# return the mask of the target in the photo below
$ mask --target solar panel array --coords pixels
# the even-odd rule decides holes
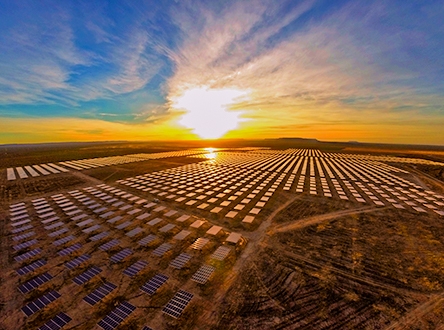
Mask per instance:
[[[179,290],[175,295],[162,310],[165,314],[169,315],[175,318],[178,318],[194,296],[193,294],[183,290]]]
[[[74,278],[73,281],[75,283],[78,285],[82,285],[90,280],[95,276],[102,272],[102,271],[103,270],[96,266],[92,266],[87,270]]]
[[[18,287],[19,291],[24,294],[29,292],[49,281],[53,278],[53,276],[46,272],[26,282]]]
[[[37,329],[40,330],[58,330],[62,328],[72,320],[68,315],[62,312],[62,313],[57,314],[56,316],[39,328]]]
[[[176,269],[182,269],[188,262],[192,257],[192,256],[186,253],[182,253],[174,259],[170,264],[170,266]]]
[[[139,260],[126,269],[123,273],[124,274],[128,276],[132,277],[134,276],[148,265],[148,262],[147,262],[143,260]]]
[[[199,270],[192,276],[191,280],[201,284],[205,284],[214,272],[215,271],[215,267],[210,265],[204,265],[199,268]]]
[[[110,330],[114,329],[120,325],[136,308],[136,307],[125,301],[120,304],[110,313],[106,316],[102,320],[98,322],[98,325],[105,330]]]
[[[47,264],[47,263],[46,259],[40,259],[32,263],[17,270],[15,271],[20,275],[24,275],[29,273]]]
[[[66,263],[65,266],[69,269],[73,269],[78,266],[82,263],[86,261],[91,258],[91,255],[87,254],[84,254]]]
[[[156,256],[161,257],[162,256],[172,248],[172,245],[168,243],[164,243],[158,247],[154,250],[153,250],[152,254]]]
[[[147,282],[141,287],[141,290],[150,295],[152,295],[168,280],[168,276],[161,274],[157,274]]]
[[[231,248],[226,246],[221,246],[216,249],[216,251],[212,254],[211,258],[214,259],[221,261],[225,259],[227,257],[231,250]]]
[[[51,291],[31,302],[27,304],[21,309],[25,314],[25,315],[29,317],[30,316],[42,309],[57,299],[61,296],[57,291]]]
[[[78,243],[75,244],[59,251],[58,254],[61,256],[65,256],[70,254],[74,252],[75,251],[79,250],[82,246],[82,244]]]
[[[138,242],[139,245],[145,246],[149,244],[157,239],[157,236],[151,234],[147,236],[139,241]]]
[[[134,252],[130,249],[128,248],[126,248],[121,251],[117,253],[110,258],[111,262],[116,263],[121,261],[125,258],[131,255]]]
[[[101,301],[101,300],[115,289],[117,288],[117,286],[109,282],[107,282],[83,298],[84,301],[93,306],[94,305]]]

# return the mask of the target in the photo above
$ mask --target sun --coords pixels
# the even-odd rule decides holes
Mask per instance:
[[[235,89],[211,89],[207,87],[196,87],[198,88],[189,89],[182,93],[182,95],[172,99],[172,108],[186,111],[179,120],[179,124],[186,127],[203,139],[216,139],[221,137],[229,131],[237,128],[239,123],[246,120],[240,117],[243,111],[236,111],[230,110],[230,106],[242,101],[248,97],[248,92]]]

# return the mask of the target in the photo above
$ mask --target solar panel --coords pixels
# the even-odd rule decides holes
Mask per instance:
[[[109,234],[110,233],[106,231],[95,235],[90,238],[91,241],[97,241],[102,239],[108,236]]]
[[[186,230],[182,230],[182,231],[178,233],[178,234],[173,237],[173,239],[182,240],[188,236],[190,233],[191,235],[191,231]]]
[[[155,330],[150,327],[146,326],[145,326],[141,329],[144,330]]]
[[[64,237],[53,242],[53,245],[57,246],[62,245],[74,239],[76,237],[72,235],[70,235],[65,237]]]
[[[112,248],[120,243],[118,239],[114,239],[98,247],[103,251],[106,251]]]
[[[189,303],[193,297],[193,294],[185,291],[183,290],[179,290],[163,309],[162,312],[175,318],[178,318]]]
[[[204,265],[199,268],[199,270],[192,276],[191,280],[201,284],[205,284],[214,272],[216,268],[210,265]]]
[[[81,248],[83,246],[79,243],[77,243],[71,246],[66,248],[59,251],[58,250],[58,254],[61,256],[65,256],[68,255],[77,250]]]
[[[120,304],[111,312],[100,321],[98,323],[99,326],[105,330],[112,330],[119,326],[121,322],[127,318],[136,308],[136,307],[125,301]]]
[[[23,243],[13,246],[13,249],[17,251],[31,246],[37,243],[38,242],[37,239],[32,239],[34,240],[27,241]]]
[[[20,262],[28,259],[42,252],[42,250],[41,248],[38,248],[34,249],[18,256],[14,257],[14,260]]]
[[[152,253],[153,255],[161,257],[162,256],[168,251],[172,248],[172,245],[168,243],[163,243],[163,244],[156,248]]]
[[[101,225],[97,224],[96,224],[92,226],[82,230],[82,232],[86,233],[90,233],[101,228]]]
[[[170,266],[176,269],[182,269],[185,265],[192,257],[192,256],[186,253],[181,253],[180,255],[176,257],[173,261],[170,262]]]
[[[157,236],[151,234],[142,239],[138,241],[138,244],[144,246],[148,245],[149,244],[157,239]]]
[[[54,232],[49,233],[48,236],[51,237],[56,237],[68,231],[68,228],[65,227],[65,228],[60,229]]]
[[[16,228],[12,230],[11,229],[11,233],[15,234],[16,233],[22,232],[29,229],[33,228],[33,226],[29,224],[30,225],[27,225],[22,227]]]
[[[189,247],[196,250],[199,250],[203,248],[209,241],[209,239],[205,238],[197,238],[194,243]]]
[[[38,329],[39,330],[59,330],[72,320],[68,315],[62,312],[61,312]]]
[[[15,271],[20,275],[24,275],[33,271],[45,265],[48,262],[44,259],[40,259],[32,263],[17,270]]]
[[[123,229],[129,226],[132,222],[131,221],[127,221],[123,223],[116,226],[117,229]]]
[[[93,266],[81,274],[77,276],[72,281],[78,285],[81,285],[87,282],[97,275],[102,271],[99,267]]]
[[[23,239],[28,238],[36,234],[34,233],[36,232],[32,231],[24,234],[23,234],[13,237],[13,239],[14,241],[18,241]]]
[[[217,248],[217,249],[211,256],[212,259],[220,260],[221,261],[227,257],[231,250],[231,247],[221,246]]]
[[[162,219],[160,218],[156,218],[152,220],[148,222],[147,221],[147,225],[152,226],[154,226],[162,221]]]
[[[123,273],[124,274],[131,277],[134,276],[140,271],[148,265],[148,262],[141,260],[139,260],[126,269]]]
[[[167,232],[174,228],[176,226],[173,224],[168,224],[159,229],[160,232]]]
[[[26,282],[18,287],[19,291],[24,294],[25,294],[42,285],[47,282],[53,278],[49,273],[46,272]]]
[[[92,257],[88,254],[84,254],[66,263],[65,262],[65,267],[67,267],[69,269],[73,269],[80,265],[82,263],[86,261]]]
[[[125,258],[133,253],[133,252],[130,248],[126,248],[115,254],[110,258],[111,262],[116,263],[121,261]]]
[[[127,233],[126,232],[126,236],[131,237],[135,236],[143,231],[143,229],[139,227],[137,227],[133,229]]]
[[[106,296],[114,290],[117,286],[109,282],[106,282],[106,283],[102,285],[89,294],[85,297],[83,299],[84,301],[93,306],[99,302]]]
[[[25,313],[25,315],[29,317],[30,316],[42,309],[57,299],[61,296],[57,291],[51,291],[24,306],[20,309]]]
[[[141,287],[141,290],[150,295],[152,295],[168,280],[168,276],[161,274],[157,274],[148,281]]]

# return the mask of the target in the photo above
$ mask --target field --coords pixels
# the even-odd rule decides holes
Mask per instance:
[[[323,144],[314,140],[302,141],[289,139],[280,141],[226,143],[208,150],[201,144],[118,143],[13,147],[5,147],[7,158],[0,177],[1,282],[0,329],[43,329],[54,322],[64,329],[404,329],[440,329],[444,315],[444,203],[441,152],[434,147],[422,151],[380,146],[361,146],[340,144]],[[7,178],[6,168],[55,163],[67,171]]]

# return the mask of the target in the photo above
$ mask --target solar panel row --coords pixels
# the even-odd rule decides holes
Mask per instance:
[[[133,252],[130,248],[126,248],[115,254],[110,258],[111,262],[116,263],[121,261],[125,258],[132,254]]]
[[[175,318],[178,318],[194,296],[192,293],[187,292],[183,290],[179,290],[175,295],[162,310],[165,314],[169,315]]]
[[[102,268],[101,270],[99,267],[93,266],[87,270],[74,278],[73,281],[75,283],[78,285],[81,285],[87,282],[93,278],[95,276],[102,272]]]
[[[90,305],[94,305],[101,301],[104,297],[113,291],[117,286],[109,282],[106,282],[106,283],[99,287],[89,294],[82,299]]]
[[[15,271],[20,275],[24,275],[33,271],[45,265],[46,265],[47,261],[44,259],[40,259],[36,261],[17,270]]]
[[[148,265],[148,262],[147,262],[143,260],[139,260],[126,269],[123,273],[124,274],[131,277],[134,276],[140,271]]]
[[[27,304],[21,309],[25,314],[25,315],[29,317],[30,316],[42,309],[57,299],[61,296],[57,291],[51,291],[31,302]]]
[[[69,269],[73,269],[80,265],[82,263],[86,261],[92,257],[88,254],[85,254],[78,257],[77,257],[70,261],[66,263],[65,262],[65,267],[67,267]]]
[[[100,321],[97,324],[105,330],[112,330],[119,326],[136,308],[136,307],[125,301],[120,304],[111,312]]]
[[[42,285],[47,282],[53,278],[49,273],[46,272],[26,282],[18,287],[19,291],[24,294],[25,294]]]
[[[68,315],[62,312],[61,312],[38,329],[39,330],[59,330],[72,320]]]
[[[152,295],[168,280],[168,276],[161,274],[156,274],[156,275],[144,284],[141,288],[141,290],[150,295]]]

